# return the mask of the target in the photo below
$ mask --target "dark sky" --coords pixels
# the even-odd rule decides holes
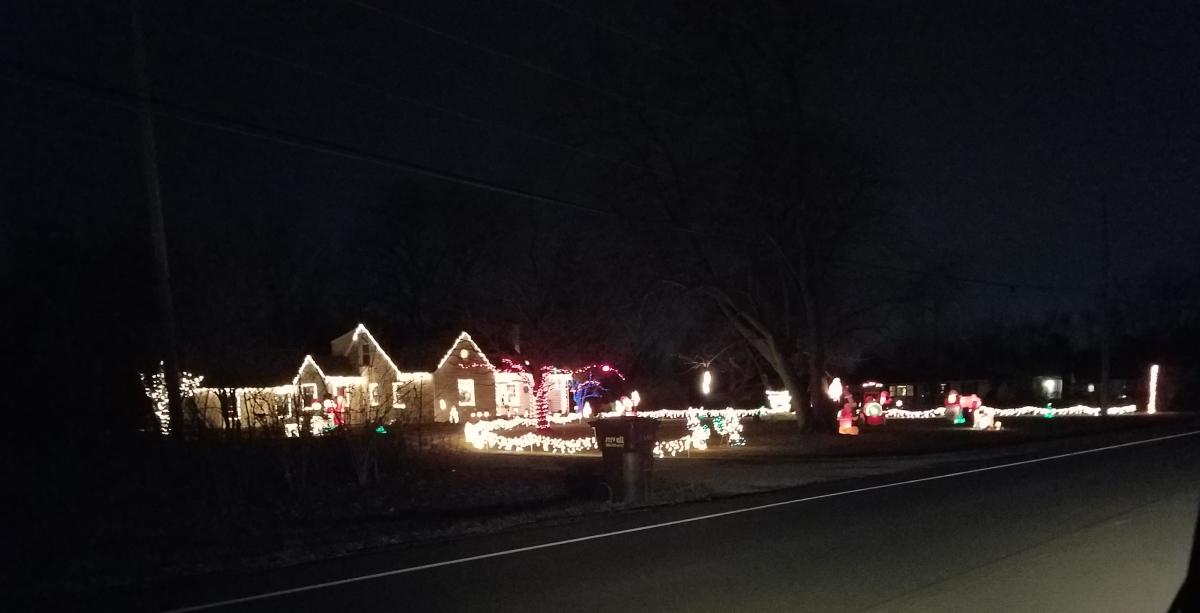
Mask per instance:
[[[902,219],[864,222],[864,232],[903,233],[904,261],[947,258],[955,275],[1058,288],[1092,288],[1098,279],[1100,201],[1111,205],[1115,277],[1133,285],[1150,269],[1187,257],[1197,238],[1200,58],[1195,38],[1200,10],[1194,2],[971,2],[838,3],[829,40],[810,58],[812,113],[846,130],[883,160],[885,169],[901,186],[895,195]],[[637,93],[627,82],[608,81],[613,65],[636,66],[682,100],[721,79],[679,45],[699,30],[693,24],[724,18],[717,12],[650,11],[639,2],[597,8],[569,0],[495,3],[317,0],[303,3],[149,2],[147,28],[156,97],[191,110],[583,204],[603,205],[596,181],[610,176],[619,153],[595,123],[595,110]],[[6,2],[0,17],[0,57],[8,85],[0,90],[0,116],[5,127],[5,208],[35,232],[8,227],[13,258],[66,244],[125,263],[96,271],[130,278],[113,299],[111,286],[96,290],[115,312],[145,314],[137,279],[148,273],[135,115],[124,109],[32,87],[48,77],[130,92],[129,29],[123,2]],[[345,263],[327,255],[351,245],[366,213],[415,179],[403,171],[163,118],[158,121],[164,199],[176,273],[196,285],[215,276],[234,277],[261,263],[272,273],[306,276],[319,285],[339,275]],[[967,313],[1030,315],[1049,307],[1081,306],[1079,294],[1022,288],[1015,294],[967,284]],[[464,190],[453,197],[496,203],[521,224],[535,211],[564,218],[580,214],[567,208],[517,201]]]
[[[848,21],[848,38],[831,51],[830,97],[842,110],[838,118],[887,151],[894,170],[908,188],[912,213],[927,245],[971,253],[958,263],[962,274],[1049,285],[1096,285],[1098,270],[1101,201],[1110,203],[1115,277],[1130,282],[1161,262],[1186,257],[1200,229],[1196,198],[1200,184],[1200,119],[1194,111],[1200,101],[1200,53],[1195,36],[1200,9],[1192,2],[1006,2],[984,3],[929,2],[857,3]]]

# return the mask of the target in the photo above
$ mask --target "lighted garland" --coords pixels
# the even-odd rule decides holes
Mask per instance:
[[[522,427],[536,427],[539,420],[531,418],[511,418],[470,422],[464,425],[464,440],[475,449],[494,449],[508,451],[533,450],[536,446],[547,452],[569,454],[596,449],[597,445],[594,436],[563,439],[532,432],[513,437],[501,435],[497,432]],[[686,416],[689,434],[675,440],[658,442],[652,452],[657,456],[674,455],[694,449],[707,450],[707,442],[713,431],[727,439],[729,446],[741,446],[746,442],[741,433],[743,428],[741,421],[744,417],[762,414],[767,409],[753,410],[742,410],[728,408],[721,410],[690,409],[676,412]],[[574,423],[574,418],[568,416],[549,415],[548,421],[558,424]],[[712,429],[704,422],[706,418],[712,422]],[[617,417],[611,412],[600,417]]]
[[[1005,409],[997,409],[990,407],[979,407],[992,411],[996,417],[1022,417],[1037,416],[1041,417],[1064,416],[1099,416],[1101,412],[1100,408],[1081,405],[1060,408],[1028,406]],[[898,409],[894,408],[885,410],[884,415],[889,419],[928,419],[945,417],[945,407],[937,407],[932,409],[922,411]],[[1124,405],[1109,408],[1105,414],[1112,415],[1124,415],[1136,413],[1136,405]]]
[[[571,439],[562,439],[531,432],[515,437],[511,437],[498,434],[496,430],[505,430],[521,427],[537,426],[538,420],[527,418],[511,418],[467,423],[464,428],[464,437],[467,443],[478,449],[497,449],[507,451],[517,451],[539,447],[544,451],[555,453],[571,454],[596,448],[595,437],[582,437]],[[563,424],[573,422],[570,417],[549,415],[548,420],[555,423]]]
[[[649,411],[638,411],[637,416],[655,419],[688,419],[690,415],[714,413],[716,411],[702,408],[689,407],[685,409],[661,409]],[[724,414],[727,413],[735,415],[739,418],[758,417],[773,414],[788,413],[791,409],[783,408],[773,408],[761,407],[754,409],[735,409],[727,407],[720,412]],[[599,413],[595,417],[604,418],[623,417],[622,413],[614,412]]]

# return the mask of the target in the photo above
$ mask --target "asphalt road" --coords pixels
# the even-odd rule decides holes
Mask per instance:
[[[711,503],[619,513],[577,522],[394,552],[383,552],[251,576],[230,577],[148,591],[118,606],[158,610],[197,605],[216,611],[606,611],[1122,611],[1165,611],[1185,575],[1200,496],[1200,434],[944,477],[946,468],[914,475],[884,477]],[[89,605],[107,609],[117,603],[96,601]],[[990,464],[972,464],[961,468],[972,471]]]

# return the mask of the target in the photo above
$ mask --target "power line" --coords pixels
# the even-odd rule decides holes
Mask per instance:
[[[193,110],[171,102],[156,100],[154,114],[222,131],[256,138],[296,148],[374,164],[443,180],[536,202],[555,205],[595,215],[613,216],[612,212],[554,197],[539,194],[380,155],[331,142],[297,135],[272,128],[220,116],[213,113]],[[84,98],[133,111],[138,110],[138,98],[123,91],[59,76],[53,77],[51,82],[34,77],[0,74],[0,79],[25,86]]]
[[[256,48],[222,39],[212,35],[159,20],[150,20],[160,25],[196,38],[213,45],[225,47],[255,57],[278,63],[298,71],[305,72],[336,82],[375,92],[423,108],[448,115],[482,127],[510,133],[538,142],[600,161],[654,175],[661,179],[672,179],[660,171],[632,161],[595,152],[550,138],[540,134],[483,119],[446,107],[408,96],[392,88],[382,87],[375,84],[339,75],[333,72],[282,57]],[[742,199],[745,195],[718,188],[707,188],[717,194]],[[117,9],[100,5],[95,8],[119,14],[123,14]]]
[[[553,139],[540,134],[470,115],[454,109],[409,96],[394,89],[347,77],[303,63],[292,60],[252,47],[229,41],[175,24],[167,24],[159,20],[151,20],[157,24],[202,40],[210,44],[229,48],[244,54],[274,62],[302,72],[306,72],[328,80],[368,90],[426,109],[452,116],[463,121],[486,128],[511,133],[538,142],[611,164],[663,176],[661,172],[628,160],[599,153]],[[118,11],[100,5],[101,10]]]
[[[155,100],[154,114],[225,132],[259,139],[299,149],[336,156],[430,177],[541,204],[563,207],[591,215],[662,226],[687,234],[758,244],[762,240],[728,234],[712,234],[674,224],[666,220],[636,219],[611,211],[552,196],[548,196],[476,178],[431,168],[327,141],[293,134],[285,131],[220,116],[210,112],[193,110],[174,103]],[[135,111],[139,108],[139,97],[120,90],[97,85],[62,76],[36,77],[0,74],[0,80],[38,89],[57,92]],[[935,276],[954,281],[1007,288],[1018,288],[1054,292],[1091,292],[1082,288],[1060,287],[1003,281],[904,268],[899,266],[839,258],[834,263],[887,270],[918,276]]]
[[[620,93],[586,82],[578,80],[557,71],[483,44],[472,41],[464,37],[449,33],[429,25],[378,7],[360,0],[338,0],[399,22],[410,27],[505,60],[530,70],[562,81],[567,82],[625,104],[666,115],[685,123],[696,125],[701,128],[748,145],[755,144],[752,140],[716,127],[701,123],[670,110],[650,105]]]
[[[653,49],[657,53],[641,53],[646,55],[657,58],[665,63],[673,63],[685,65],[698,72],[709,72],[735,83],[740,80],[735,76],[711,67],[705,68],[689,57],[681,53],[675,52],[658,44],[648,41],[629,32],[609,25],[582,11],[567,7],[561,3],[550,0],[533,0],[539,3],[553,8],[563,13],[591,23],[597,27],[618,36],[629,40],[644,48]]]

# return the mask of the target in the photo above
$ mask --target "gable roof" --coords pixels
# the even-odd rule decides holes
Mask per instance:
[[[360,336],[364,335],[378,354],[382,356],[395,373],[401,372],[395,363],[382,346],[366,327],[363,323],[359,323],[355,328],[330,341],[331,354],[340,358],[346,358],[353,364],[356,356],[349,356],[350,349]],[[323,358],[322,363],[328,361],[333,365],[334,361]],[[337,373],[330,373],[336,376]]]
[[[439,361],[435,370],[440,370],[446,362],[453,354],[456,348],[463,342],[467,342],[482,359],[485,365],[492,370],[496,370],[484,353],[467,332],[463,331],[458,336],[447,351]]]
[[[322,356],[319,360],[318,370],[322,372],[324,377],[345,376],[356,377],[361,375],[360,368],[349,358],[342,356]]]

